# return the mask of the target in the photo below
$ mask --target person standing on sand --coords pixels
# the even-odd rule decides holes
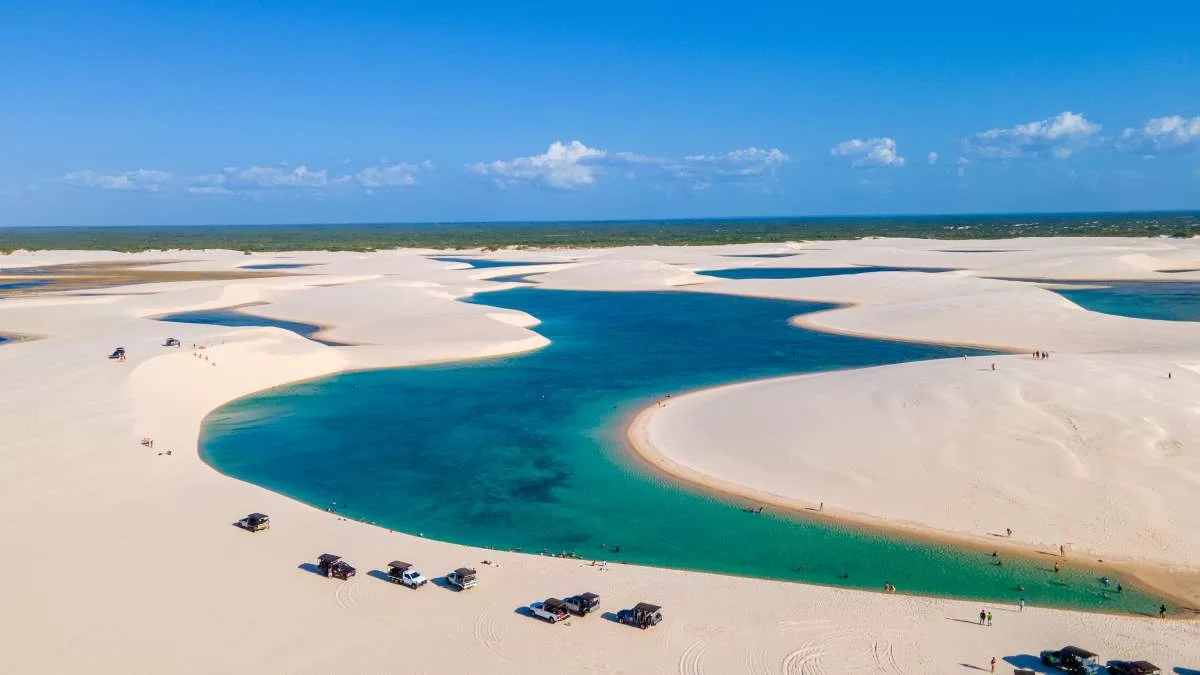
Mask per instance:
[[[1024,611],[1026,603],[1024,598],[1023,597],[1019,599],[1019,611],[1022,612]]]
[[[996,665],[997,661],[995,657],[992,657],[990,664],[991,666],[991,672],[994,673],[996,672]]]
[[[1167,609],[1165,605],[1166,604],[1160,604],[1159,613],[1159,618],[1165,618],[1166,611]]]
[[[992,363],[991,366],[991,370],[994,371],[996,370],[995,363]]]
[[[992,614],[989,610],[987,613],[986,621],[987,619],[987,626],[990,626],[989,627],[993,625],[993,618]]]
[[[1060,545],[1060,557],[1064,557],[1065,559],[1065,545]]]
[[[979,625],[984,625],[986,617],[986,611],[982,609],[981,610],[979,614]]]

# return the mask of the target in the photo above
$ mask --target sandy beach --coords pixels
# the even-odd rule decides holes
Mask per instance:
[[[979,603],[848,590],[681,571],[558,559],[459,546],[349,521],[215,471],[196,452],[204,416],[230,400],[284,384],[346,371],[449,362],[545,348],[536,316],[457,300],[515,286],[488,279],[525,273],[540,287],[574,290],[702,292],[819,301],[841,306],[797,321],[806,328],[892,339],[989,346],[1013,353],[994,357],[932,361],[745,383],[681,395],[643,415],[635,427],[644,448],[670,461],[683,479],[732,493],[768,495],[801,508],[825,501],[828,513],[988,543],[1007,527],[1006,545],[1034,548],[1069,546],[1069,557],[1101,557],[1175,575],[1174,597],[1194,597],[1200,550],[1195,497],[1200,486],[1200,429],[1193,418],[1200,399],[1200,324],[1122,318],[1087,311],[1028,280],[1199,280],[1200,243],[1165,239],[1025,239],[981,242],[874,239],[850,242],[494,252],[488,258],[550,264],[485,269],[431,259],[434,250],[250,255],[226,251],[141,253],[20,252],[0,257],[3,268],[103,262],[143,265],[188,276],[80,291],[44,287],[0,298],[0,334],[28,337],[0,345],[0,525],[17,569],[0,579],[5,673],[144,673],[278,672],[517,673],[538,666],[573,673],[955,673],[1001,663],[998,673],[1033,665],[1038,650],[1076,643],[1109,658],[1146,658],[1175,673],[1200,673],[1200,622],[993,605],[994,626],[978,626]],[[664,606],[665,623],[643,633],[594,615],[551,626],[518,612],[530,602],[585,591],[600,593],[606,613],[648,600]],[[323,326],[322,336],[351,346],[327,347],[280,328],[238,328],[157,322],[162,314],[237,306],[255,314]],[[723,281],[699,272],[734,267],[835,267],[865,265],[954,269],[948,272],[887,272],[801,279]],[[479,568],[480,587],[461,594],[430,585],[412,593],[367,574],[394,559],[411,560],[430,578],[464,565]],[[343,555],[360,570],[350,582],[330,581],[306,569],[325,551]],[[271,514],[271,531],[251,535],[230,524],[253,510]],[[248,278],[229,274],[244,265],[284,263],[311,265]],[[118,345],[128,349],[125,362],[104,358]],[[777,259],[732,256],[794,253]]]

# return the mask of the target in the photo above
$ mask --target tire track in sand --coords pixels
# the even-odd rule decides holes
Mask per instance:
[[[507,663],[512,663],[511,659],[506,656],[499,648],[500,640],[492,607],[486,607],[475,617],[473,628],[473,636],[475,644],[479,645],[485,652]]]
[[[710,639],[706,638],[700,638],[687,647],[679,659],[678,668],[679,675],[702,675],[705,671],[703,667],[703,661],[711,645]]]

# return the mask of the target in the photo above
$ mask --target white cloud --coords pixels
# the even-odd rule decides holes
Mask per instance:
[[[862,140],[857,138],[842,142],[830,150],[830,156],[851,158],[851,167],[900,167],[904,165],[906,159],[898,154],[895,141],[889,137]]]
[[[186,190],[190,193],[208,195],[225,195],[230,194],[233,192],[227,188],[217,185],[203,185],[199,186],[189,186]]]
[[[174,177],[172,173],[155,170],[138,169],[133,171],[117,174],[107,175],[92,171],[79,171],[66,174],[61,178],[62,182],[79,187],[95,189],[159,192],[164,185],[170,184]]]
[[[938,153],[933,151],[928,153],[928,164],[933,165],[937,163],[938,159]]]
[[[1200,116],[1185,118],[1179,115],[1172,115],[1163,117],[1149,119],[1140,129],[1126,128],[1116,142],[1117,148],[1125,151],[1146,153],[1151,156],[1153,152],[1192,148],[1200,148]]]
[[[719,182],[730,184],[745,184],[773,173],[776,168],[791,160],[778,148],[766,149],[751,147],[714,155],[695,154],[679,158],[660,157],[625,151],[609,152],[590,148],[577,140],[568,144],[553,142],[545,154],[473,164],[466,167],[469,172],[491,178],[499,187],[511,187],[522,183],[567,190],[577,189],[594,185],[601,176],[613,176],[627,180],[635,180],[644,174],[659,180],[687,181],[696,192],[706,190]]]
[[[693,155],[684,157],[682,162],[675,164],[675,167],[700,173],[710,172],[722,176],[756,176],[769,172],[790,161],[790,157],[777,148],[763,149],[752,147],[730,151],[722,155]]]
[[[275,167],[254,166],[237,172],[232,175],[235,183],[262,188],[296,187],[321,188],[329,184],[328,173],[324,169],[315,171],[311,170],[305,165],[301,165],[290,171]]]
[[[591,185],[595,182],[596,169],[594,161],[607,155],[606,151],[590,148],[576,139],[566,144],[556,141],[552,143],[544,154],[468,165],[468,170],[479,175],[491,177],[499,187],[508,187],[524,183],[542,185],[558,189],[569,190]]]
[[[402,163],[365,168],[357,174],[358,181],[367,188],[411,186],[418,184],[415,175],[422,167],[417,165]],[[349,178],[347,175],[342,178]]]
[[[427,160],[416,164],[408,163],[384,164],[365,168],[355,174],[331,175],[327,169],[311,169],[306,165],[292,167],[286,163],[272,166],[226,167],[214,173],[178,177],[168,171],[140,170],[108,175],[92,171],[70,172],[61,178],[61,182],[79,187],[110,190],[173,191],[199,195],[225,195],[266,191],[302,190],[309,193],[343,191],[355,186],[371,189],[409,186],[417,184],[416,176],[419,172],[433,169],[433,163]]]
[[[1090,122],[1081,114],[1065,111],[1052,118],[1021,124],[1008,128],[979,132],[964,140],[964,145],[969,153],[986,160],[1006,160],[1052,156],[1060,159],[1064,159],[1089,144],[1101,129],[1101,125]]]
[[[326,169],[314,170],[303,165],[290,169],[271,166],[226,167],[216,174],[199,175],[188,178],[188,192],[195,194],[221,195],[268,190],[301,189],[309,192],[341,190],[357,185],[365,189],[372,189],[411,186],[418,184],[416,173],[433,168],[433,164],[427,160],[418,164],[404,163],[385,164],[365,168],[353,175],[347,174],[331,176]]]

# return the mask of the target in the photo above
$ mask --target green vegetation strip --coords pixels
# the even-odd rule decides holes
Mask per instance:
[[[1157,236],[1190,237],[1200,232],[1200,212],[1053,214],[875,217],[841,217],[507,223],[170,226],[54,227],[0,227],[0,252],[67,249],[133,251],[185,249],[228,249],[248,252],[298,250],[365,251],[403,247],[443,249],[489,248],[604,247],[634,245],[702,245],[811,240],[853,239],[873,236],[945,239],[989,239],[1060,236]]]

